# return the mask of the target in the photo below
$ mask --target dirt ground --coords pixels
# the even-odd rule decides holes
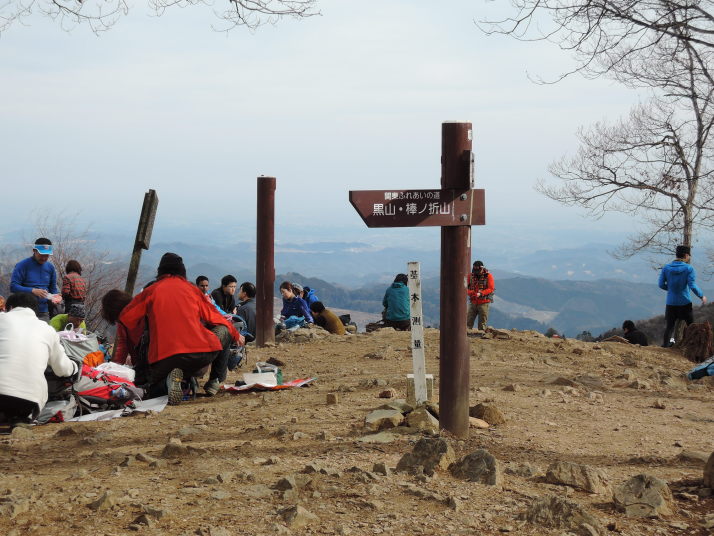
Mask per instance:
[[[178,535],[289,534],[494,534],[563,535],[567,530],[525,522],[518,518],[538,496],[555,495],[579,503],[614,535],[710,535],[699,523],[714,510],[714,499],[695,494],[702,486],[703,463],[681,458],[682,451],[714,452],[714,404],[711,382],[687,383],[680,375],[692,366],[673,350],[545,338],[533,332],[506,332],[510,339],[480,339],[471,331],[471,403],[490,402],[506,416],[506,423],[486,429],[471,428],[469,440],[449,440],[458,458],[483,447],[505,466],[527,463],[539,469],[539,475],[527,477],[505,472],[503,486],[491,486],[459,480],[446,471],[437,471],[432,478],[393,472],[399,460],[423,435],[398,433],[390,443],[360,443],[366,414],[389,400],[377,398],[380,392],[392,387],[400,398],[406,397],[406,374],[411,371],[410,334],[384,330],[375,333],[322,339],[249,350],[249,364],[272,357],[285,361],[284,378],[318,377],[312,386],[287,391],[202,397],[156,414],[138,415],[106,422],[51,424],[0,437],[0,535],[116,535],[133,533]],[[615,510],[611,498],[545,482],[543,475],[550,463],[561,459],[603,469],[614,487],[636,474],[647,473],[667,481],[675,496],[676,514],[662,519],[630,518]],[[428,373],[439,374],[439,331],[430,329],[425,334]],[[304,528],[292,526],[280,511],[296,503],[315,515]],[[373,472],[375,462],[391,469],[386,476]],[[281,479],[296,475],[299,488],[293,489]],[[249,369],[245,367],[229,374],[230,384]],[[309,463],[323,473],[300,474]],[[327,394],[337,393],[337,404],[327,404]],[[450,505],[433,497],[453,498]],[[575,385],[557,385],[577,378]]]

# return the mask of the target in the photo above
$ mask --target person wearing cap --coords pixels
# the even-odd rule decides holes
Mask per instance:
[[[667,291],[665,317],[665,328],[662,347],[668,347],[672,345],[671,339],[676,321],[680,319],[685,321],[687,325],[693,323],[693,313],[690,290],[701,299],[703,305],[708,301],[696,283],[696,274],[694,268],[689,264],[691,259],[691,250],[689,246],[679,245],[676,249],[676,259],[663,267],[660,273],[658,285],[662,289]]]
[[[474,322],[478,316],[478,329],[483,330],[486,328],[488,317],[490,303],[493,302],[493,297],[495,290],[495,284],[493,276],[484,266],[483,261],[477,260],[474,263],[468,279],[467,293],[470,301],[467,316],[467,327],[473,330]]]
[[[156,281],[148,285],[123,308],[118,319],[125,334],[134,338],[148,325],[149,331],[148,364],[149,397],[168,395],[168,403],[175,406],[183,399],[182,381],[196,375],[203,367],[211,366],[209,379],[203,388],[209,396],[215,395],[226,377],[231,344],[235,341],[239,346],[244,345],[244,339],[229,321],[225,319],[207,299],[198,287],[186,280],[186,269],[181,257],[174,253],[166,253],[162,257],[158,267]],[[139,340],[129,340],[129,347],[138,347]]]
[[[49,322],[49,301],[60,304],[61,298],[58,291],[56,269],[48,259],[53,253],[52,242],[48,239],[43,237],[37,239],[34,244],[32,256],[17,263],[12,272],[10,288],[11,292],[16,293],[21,292],[30,293],[37,297],[39,301],[37,315],[39,319]]]
[[[86,331],[87,327],[84,321],[86,314],[84,303],[75,303],[70,306],[67,314],[62,314],[56,315],[50,320],[49,324],[57,331],[64,331],[71,323],[73,331],[78,331],[82,329]]]

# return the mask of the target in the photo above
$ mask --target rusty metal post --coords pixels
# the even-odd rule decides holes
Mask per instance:
[[[276,178],[260,176],[257,180],[257,208],[256,271],[256,343],[258,347],[263,347],[268,343],[275,343],[275,328],[273,320],[273,305],[275,274],[274,263],[274,210],[276,183]]]
[[[468,438],[469,426],[469,398],[470,356],[466,330],[466,289],[470,258],[470,226],[465,226],[441,227],[441,268],[440,285],[441,293],[440,316],[440,388],[439,393],[440,427],[460,438]],[[443,122],[442,128],[441,189],[472,189],[471,167],[472,124],[468,122]]]

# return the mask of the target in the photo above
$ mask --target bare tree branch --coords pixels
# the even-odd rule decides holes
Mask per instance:
[[[0,35],[12,25],[27,19],[34,14],[57,20],[63,29],[70,29],[75,26],[85,24],[96,34],[111,29],[121,17],[129,13],[129,3],[125,0],[0,0]],[[222,6],[215,10],[217,17],[228,24],[221,30],[228,30],[240,26],[255,29],[266,24],[275,24],[284,18],[306,18],[321,14],[316,8],[317,0],[219,0]],[[148,0],[148,5],[160,16],[166,9],[174,6],[183,7],[198,5],[217,7],[212,0]]]

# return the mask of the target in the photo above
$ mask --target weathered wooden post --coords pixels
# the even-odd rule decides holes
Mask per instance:
[[[466,333],[466,280],[470,258],[470,225],[485,225],[485,191],[472,188],[472,125],[468,122],[444,122],[442,126],[442,181],[440,190],[389,190],[349,191],[350,201],[368,227],[441,226],[441,288],[440,321],[441,337],[440,348],[440,427],[459,437],[468,436],[469,354]]]
[[[257,180],[257,227],[256,250],[256,343],[257,347],[263,347],[268,343],[275,343],[275,328],[273,320],[273,302],[275,277],[274,260],[274,210],[276,183],[276,178],[260,176]]]
[[[150,242],[158,204],[158,197],[155,190],[150,189],[145,194],[135,240],[126,283],[125,290],[128,294],[133,295],[140,263],[142,249],[148,250],[150,246]]]

